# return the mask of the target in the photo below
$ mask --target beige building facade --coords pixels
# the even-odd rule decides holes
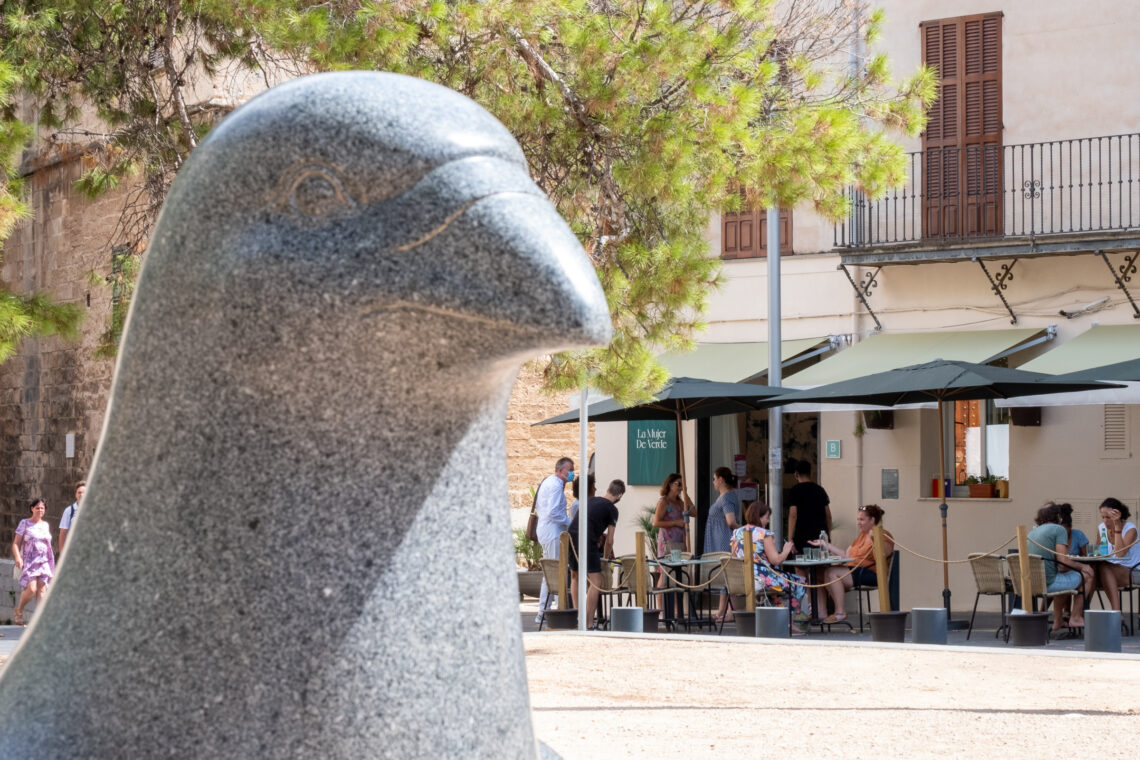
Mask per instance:
[[[899,75],[925,61],[939,67],[941,99],[925,136],[901,140],[911,161],[908,185],[879,199],[858,198],[852,217],[835,225],[804,208],[793,209],[781,276],[783,341],[836,348],[798,363],[785,361],[784,384],[810,386],[941,356],[1056,372],[1140,357],[1140,279],[1135,277],[1140,237],[1140,87],[1135,80],[1140,54],[1129,35],[1140,23],[1140,4],[1115,2],[887,0],[887,23],[879,43]],[[1015,415],[986,403],[947,419],[947,466],[955,482],[948,510],[949,575],[954,610],[968,612],[975,596],[967,553],[1008,549],[1018,524],[1031,526],[1036,509],[1047,499],[1070,502],[1076,507],[1075,527],[1094,535],[1099,501],[1113,495],[1140,512],[1140,468],[1134,454],[1140,422],[1140,404],[1057,405]],[[937,412],[932,409],[895,410],[892,429],[869,429],[858,411],[817,409],[785,415],[785,466],[790,430],[815,428],[809,458],[831,498],[837,544],[852,540],[856,506],[877,502],[900,545],[901,608],[942,605],[940,515],[933,489],[939,469]],[[762,215],[744,232],[736,218],[712,218],[708,235],[713,255],[724,255],[727,284],[712,301],[708,329],[696,360],[675,362],[685,371],[703,366],[718,379],[767,378],[768,287]],[[763,414],[709,425],[710,444],[686,447],[691,495],[708,504],[711,470],[744,452],[748,477],[766,488],[766,425]],[[631,465],[624,423],[598,424],[598,478],[621,477]],[[657,500],[655,487],[633,487],[624,500],[618,550],[631,550],[635,513]],[[959,482],[979,468],[1008,478],[1008,498],[968,498]],[[687,423],[686,441],[701,440],[700,425]]]

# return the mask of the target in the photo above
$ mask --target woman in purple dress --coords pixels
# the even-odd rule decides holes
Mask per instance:
[[[47,586],[54,574],[55,559],[52,548],[50,528],[44,517],[46,508],[43,499],[36,499],[29,507],[31,517],[21,521],[16,529],[12,545],[12,552],[16,566],[22,570],[19,581],[22,588],[20,597],[14,612],[14,622],[18,625],[25,625],[23,613],[25,607],[34,597],[37,612]]]

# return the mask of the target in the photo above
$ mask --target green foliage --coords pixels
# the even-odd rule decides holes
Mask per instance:
[[[117,353],[141,263],[141,258],[124,247],[117,248],[112,257],[112,274],[104,280],[112,289],[112,310],[108,325],[100,336],[94,357],[102,359],[113,359]]]
[[[20,73],[8,62],[0,59],[0,244],[8,237],[17,223],[29,216],[29,208],[22,198],[23,184],[18,177],[18,165],[22,150],[33,134],[29,126],[11,117],[13,92],[21,85]],[[0,290],[0,363],[12,355],[22,339],[31,336],[58,335],[69,340],[77,339],[82,313],[78,306],[71,304],[57,304],[46,294],[17,295]]]
[[[826,214],[839,217],[848,211],[843,189],[852,183],[873,194],[904,179],[903,153],[881,131],[885,126],[915,133],[923,125],[925,102],[933,96],[933,80],[926,70],[899,86],[891,86],[885,58],[875,55],[855,74],[846,69],[854,3],[777,5],[771,2],[674,2],[554,0],[456,0],[446,3],[369,2],[336,3],[297,1],[284,13],[267,15],[261,28],[274,45],[327,70],[355,66],[398,71],[431,79],[467,94],[496,115],[520,141],[535,178],[579,236],[597,268],[613,314],[615,337],[607,348],[561,354],[550,359],[544,374],[549,389],[568,390],[590,384],[627,402],[646,398],[667,379],[654,353],[692,347],[710,292],[721,284],[719,260],[711,257],[703,233],[710,217],[737,200],[737,188],[744,188],[743,202],[751,206],[811,204]],[[862,37],[872,38],[880,32],[881,14],[863,13]]]
[[[654,506],[649,506],[644,508],[637,516],[637,523],[640,530],[645,533],[648,541],[650,545],[656,546],[659,528],[653,524],[656,510]]]
[[[525,566],[527,570],[535,570],[539,569],[539,561],[542,556],[542,550],[541,545],[536,542],[528,540],[523,529],[513,529],[516,560]]]
[[[558,354],[548,361],[543,376],[552,391],[593,386],[626,402],[647,398],[668,379],[654,354],[693,347],[710,293],[722,283],[719,259],[711,256],[703,234],[709,219],[726,207],[810,204],[836,218],[848,211],[844,189],[853,183],[871,194],[903,181],[903,153],[882,130],[918,131],[935,88],[931,71],[921,71],[902,84],[892,84],[884,57],[872,56],[854,73],[846,67],[854,34],[871,41],[881,31],[882,15],[860,10],[861,28],[851,22],[859,0],[839,3],[776,3],[772,0],[646,2],[642,0],[216,0],[3,0],[0,52],[38,103],[40,124],[75,127],[82,106],[92,108],[107,126],[106,132],[60,132],[88,138],[89,166],[78,186],[83,193],[102,193],[135,171],[144,191],[126,212],[118,239],[140,251],[177,169],[218,115],[217,109],[192,109],[188,92],[229,63],[263,71],[267,84],[305,71],[359,68],[395,71],[442,83],[471,97],[500,119],[521,144],[534,177],[575,231],[596,267],[613,315],[615,337],[607,348]]]

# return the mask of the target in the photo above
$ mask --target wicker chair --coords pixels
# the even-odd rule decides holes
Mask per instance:
[[[745,580],[745,559],[729,556],[721,556],[720,561],[721,575],[723,579],[726,593],[729,594],[729,609],[735,611],[732,602],[733,597],[744,597],[750,593],[755,595],[757,606],[774,606],[767,589],[756,590],[754,582],[750,585]],[[724,623],[722,620],[718,633],[723,632]]]
[[[1030,591],[1031,595],[1030,606],[1034,606],[1034,602],[1038,599],[1042,599],[1042,609],[1046,608],[1049,602],[1053,602],[1060,597],[1074,597],[1082,593],[1081,588],[1050,592],[1046,590],[1044,559],[1040,556],[1031,554],[1029,558],[1030,562]],[[1015,592],[1019,592],[1022,586],[1021,581],[1021,569],[1019,553],[1011,553],[1005,557],[1011,581]],[[1023,599],[1021,604],[1025,605],[1027,601]]]
[[[1003,560],[1002,556],[979,553],[970,553],[968,557],[973,572],[976,585],[976,596],[967,634],[967,641],[971,636],[979,600],[982,595],[998,595],[1001,605],[1001,624],[995,632],[995,637],[1000,637],[1008,628],[1007,618],[1006,598],[1010,591],[1005,573]]]
[[[544,628],[546,617],[546,612],[549,607],[551,601],[555,596],[559,587],[559,578],[558,574],[559,564],[559,560],[554,558],[544,558],[539,561],[541,570],[549,590],[546,603],[540,612],[541,620],[540,618],[539,632]],[[560,600],[560,604],[565,605],[567,600]]]

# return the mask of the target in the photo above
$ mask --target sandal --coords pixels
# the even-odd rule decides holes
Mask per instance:
[[[839,616],[832,614],[820,621],[823,624],[834,624],[842,622],[846,620],[846,614]]]
[[[23,617],[22,613],[14,611],[14,617],[13,624],[19,626],[26,626],[26,621]]]

